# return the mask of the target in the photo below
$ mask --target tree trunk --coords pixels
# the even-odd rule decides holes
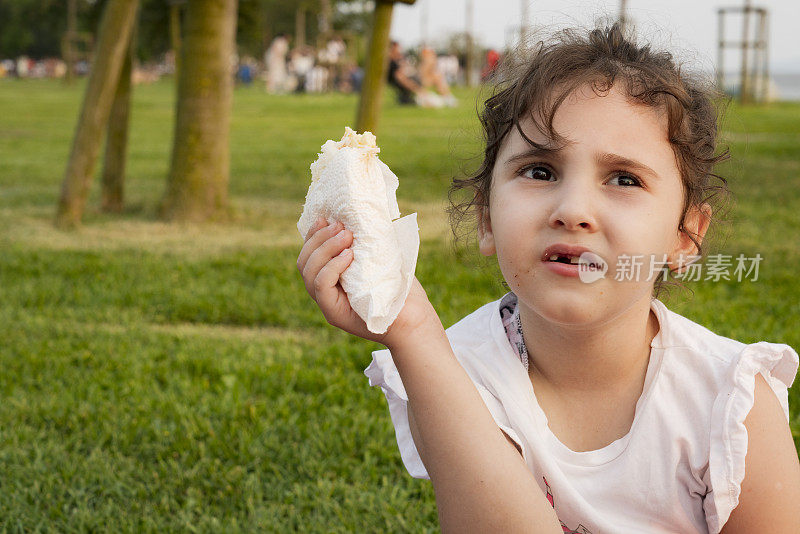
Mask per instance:
[[[175,129],[170,170],[166,192],[162,206],[162,216],[168,220],[196,222],[224,218],[227,214],[227,193],[229,177],[229,129],[233,84],[231,60],[234,52],[237,0],[193,0],[187,4],[179,79]]]
[[[77,23],[77,0],[67,0],[67,30],[62,40],[63,58],[66,63],[66,69],[64,81],[69,84],[74,81],[75,58],[74,49],[74,44],[75,40]]]
[[[56,224],[61,227],[74,227],[80,224],[101,142],[103,131],[107,124],[113,100],[134,24],[138,0],[109,0],[105,7],[100,25],[97,51],[88,82],[62,186],[56,217]]]
[[[113,102],[109,119],[102,179],[101,207],[103,211],[117,213],[121,212],[123,208],[123,201],[130,104],[131,94],[131,78],[133,55],[133,38],[132,38],[125,58]]]
[[[181,32],[180,28],[181,24],[181,19],[180,15],[181,9],[181,4],[175,3],[170,5],[170,37],[174,61],[174,76],[176,80],[179,78],[181,50]]]
[[[386,82],[388,59],[388,53],[393,7],[393,0],[377,0],[373,17],[373,23],[368,47],[366,71],[362,86],[356,120],[356,131],[370,131],[377,134],[384,87]]]

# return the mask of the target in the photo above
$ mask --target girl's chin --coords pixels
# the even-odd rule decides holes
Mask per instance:
[[[606,314],[602,304],[598,299],[596,294],[586,294],[582,295],[567,291],[549,291],[544,294],[539,293],[532,298],[526,298],[525,293],[521,294],[515,291],[519,299],[523,300],[533,313],[548,323],[563,325],[586,325],[601,321]]]
[[[582,290],[573,291],[560,289],[551,291],[541,291],[529,296],[515,292],[530,308],[532,312],[546,322],[556,325],[591,328],[603,326],[619,317],[642,299],[647,299],[649,308],[649,291],[645,286],[638,291],[631,293],[623,292],[612,288],[597,286],[582,285]]]
[[[601,324],[607,321],[607,316],[599,310],[586,307],[547,306],[536,309],[535,310],[541,318],[550,323],[563,326],[586,327]]]

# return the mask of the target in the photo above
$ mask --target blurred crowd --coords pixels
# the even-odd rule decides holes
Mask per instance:
[[[327,41],[326,45],[318,49],[306,46],[291,48],[288,36],[282,34],[275,37],[264,55],[262,76],[267,92],[274,94],[289,93],[315,93],[332,91],[349,92],[359,91],[365,75],[341,38],[335,37]],[[398,104],[428,107],[456,106],[457,101],[449,88],[454,85],[467,83],[464,66],[464,59],[453,54],[439,54],[432,48],[425,46],[405,53],[398,42],[392,41],[388,53],[389,58],[386,82],[396,91]],[[481,80],[486,80],[491,76],[501,59],[500,53],[489,49],[479,70]],[[244,68],[240,67],[238,79],[245,83],[250,83],[259,66],[252,59]]]
[[[325,45],[318,49],[305,45],[290,49],[289,37],[279,33],[265,52],[263,64],[264,68],[263,76],[267,92],[275,94],[280,93],[316,93],[332,91],[349,92],[360,92],[364,74],[348,50],[344,40],[339,37],[334,37],[328,40]],[[244,81],[240,69],[240,81]]]
[[[21,56],[15,59],[0,59],[0,78],[40,79],[45,78],[64,78],[67,70],[67,63],[60,58],[33,59],[26,56]],[[161,61],[138,66],[134,70],[132,77],[134,83],[144,83],[157,81],[163,74],[170,74],[174,72],[174,64],[168,52]],[[86,76],[90,71],[90,61],[80,60],[75,63],[74,73],[79,76]]]
[[[41,60],[35,60],[25,56],[21,56],[16,59],[6,59],[0,60],[0,78],[9,77],[32,78],[58,78],[63,77],[66,73],[66,63],[59,58],[48,58]],[[76,65],[76,72],[80,67],[84,73],[88,71],[88,65],[83,61],[80,65]]]
[[[365,73],[357,63],[355,54],[341,37],[332,37],[319,47],[303,45],[292,48],[288,36],[280,34],[273,39],[261,61],[251,56],[231,57],[231,71],[238,85],[249,85],[259,81],[270,94],[341,92],[360,92]],[[455,106],[457,102],[450,89],[454,85],[467,83],[463,59],[453,54],[437,54],[433,48],[423,47],[405,52],[397,41],[390,44],[387,84],[393,88],[400,104],[427,107]],[[34,59],[23,56],[18,58],[0,60],[0,77],[33,78],[63,78],[67,72],[66,63],[59,58]],[[133,84],[151,83],[163,76],[175,74],[175,55],[170,50],[157,61],[135,65],[133,76]],[[480,68],[480,76],[483,81],[491,76],[501,59],[499,53],[489,49]],[[90,65],[85,59],[75,64],[75,73],[80,76],[88,73]]]

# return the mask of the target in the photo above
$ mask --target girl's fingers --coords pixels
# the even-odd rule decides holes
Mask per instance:
[[[352,234],[346,230],[341,230],[333,236],[329,237],[324,242],[311,252],[302,269],[302,276],[307,290],[314,300],[317,300],[316,296],[315,281],[319,275],[320,271],[336,256],[344,249],[352,244]],[[327,235],[328,230],[317,232],[317,234]],[[311,239],[307,244],[311,245]]]
[[[306,241],[317,231],[322,228],[323,228],[329,224],[326,219],[322,217],[317,217],[317,219],[309,230],[307,234],[304,239]]]
[[[344,227],[341,223],[335,222],[329,225],[325,219],[319,218],[315,224],[309,231],[303,246],[298,257],[297,266],[299,271],[303,272],[309,258],[326,240],[335,235]]]
[[[328,261],[319,272],[313,281],[313,296],[329,322],[331,322],[332,317],[339,316],[343,309],[344,303],[342,299],[347,300],[346,294],[339,284],[339,279],[341,275],[349,266],[353,258],[352,250],[346,247],[341,253]]]

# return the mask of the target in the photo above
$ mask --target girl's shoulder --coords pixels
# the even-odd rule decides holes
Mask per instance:
[[[458,343],[467,346],[476,346],[484,343],[488,340],[492,338],[492,331],[494,315],[499,315],[500,311],[501,298],[487,303],[481,306],[458,321],[446,329],[446,333],[451,343]]]
[[[710,373],[718,376],[719,380],[728,382],[743,373],[750,375],[760,372],[767,377],[772,376],[788,387],[793,381],[798,368],[798,354],[786,344],[762,342],[748,344],[717,334],[705,327],[685,317],[670,310],[658,300],[654,298],[651,309],[658,315],[660,330],[653,342],[653,347],[662,350],[669,362],[684,362],[697,374]]]
[[[658,299],[652,299],[651,308],[658,317],[660,329],[655,341],[663,348],[683,348],[725,358],[726,357],[722,355],[739,352],[745,344],[739,341],[720,335],[682,315],[672,311]]]
[[[702,437],[694,440],[706,454],[701,460],[697,472],[706,487],[703,508],[711,532],[718,532],[738,503],[745,472],[745,460],[748,449],[748,436],[744,422],[754,405],[756,378],[760,374],[778,400],[788,422],[788,389],[794,381],[798,368],[798,354],[786,344],[762,342],[746,344],[717,334],[689,319],[667,309],[661,302],[654,299],[652,309],[658,314],[661,330],[654,340],[653,347],[659,355],[661,363],[661,378],[658,398],[662,400],[661,407],[668,406],[671,416],[664,425],[678,429],[676,435]]]
[[[512,348],[503,325],[504,314],[511,314],[516,303],[516,296],[512,293],[508,293],[502,297],[484,304],[445,330],[454,353],[461,364],[476,384],[488,385],[492,383],[505,384],[522,377],[527,385],[527,375],[519,356]]]

